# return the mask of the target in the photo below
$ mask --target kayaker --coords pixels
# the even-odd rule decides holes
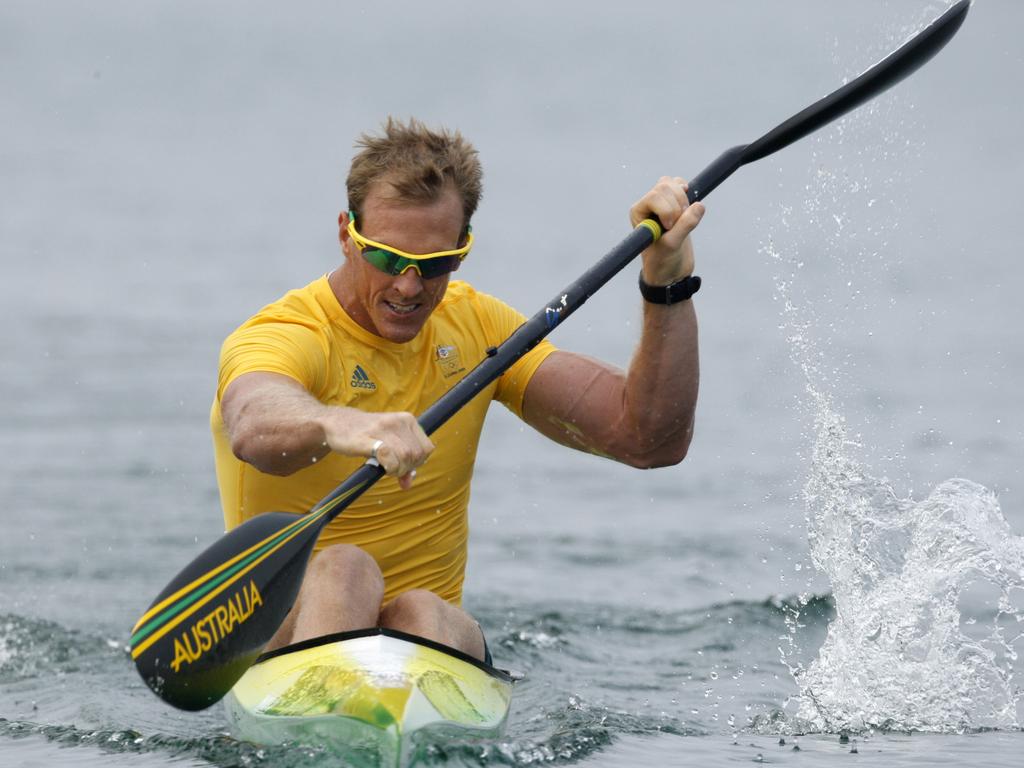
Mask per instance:
[[[633,225],[655,213],[669,231],[642,256],[643,330],[628,371],[541,342],[428,439],[415,418],[523,322],[523,316],[499,300],[450,278],[474,244],[470,223],[482,193],[482,171],[476,150],[460,133],[389,119],[380,134],[362,136],[347,179],[348,207],[337,217],[343,261],[337,269],[260,310],[227,338],[221,352],[218,387],[211,414],[218,482],[227,528],[266,511],[305,512],[369,457],[377,460],[388,474],[341,514],[322,535],[296,603],[267,650],[317,636],[379,625],[433,639],[484,660],[490,657],[479,625],[461,606],[467,551],[470,482],[481,428],[490,401],[498,400],[538,431],[564,445],[644,468],[678,464],[690,444],[698,386],[697,323],[692,301],[694,258],[689,235],[705,213],[702,203],[688,205],[684,179],[664,177],[628,211]]]

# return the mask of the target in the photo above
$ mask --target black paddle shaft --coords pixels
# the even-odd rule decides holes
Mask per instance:
[[[785,121],[752,143],[729,148],[690,181],[687,195],[691,204],[703,199],[741,166],[776,152],[859,106],[899,82],[932,58],[953,36],[962,24],[971,5],[971,0],[959,0],[938,18],[892,53],[851,81]],[[638,226],[619,244],[519,328],[451,389],[421,415],[418,422],[427,434],[431,434],[490,383],[507,370],[660,236],[660,221],[657,227]],[[349,497],[325,516],[325,523],[334,518],[385,473],[376,463],[370,461],[315,506],[314,511],[349,493]]]

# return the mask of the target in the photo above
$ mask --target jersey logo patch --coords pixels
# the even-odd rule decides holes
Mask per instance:
[[[466,370],[459,358],[459,348],[450,344],[438,344],[434,349],[434,358],[437,362],[445,379],[460,373]]]
[[[457,374],[463,372],[465,369],[461,362],[458,349],[452,345],[437,345],[435,349],[435,360],[440,366],[444,377],[447,378]]]
[[[360,388],[370,390],[374,390],[377,388],[375,383],[371,381],[365,370],[360,365],[356,365],[350,381],[350,385],[355,388]]]

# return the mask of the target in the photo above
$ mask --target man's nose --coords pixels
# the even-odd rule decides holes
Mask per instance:
[[[423,289],[423,282],[422,278],[415,268],[410,268],[395,278],[394,286],[403,297],[412,297],[421,293]]]

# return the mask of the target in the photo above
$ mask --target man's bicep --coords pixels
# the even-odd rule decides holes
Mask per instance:
[[[523,417],[526,422],[546,436],[564,445],[594,454],[619,458],[617,433],[623,410],[625,372],[594,358],[559,350],[548,356],[531,377],[524,396]]]

